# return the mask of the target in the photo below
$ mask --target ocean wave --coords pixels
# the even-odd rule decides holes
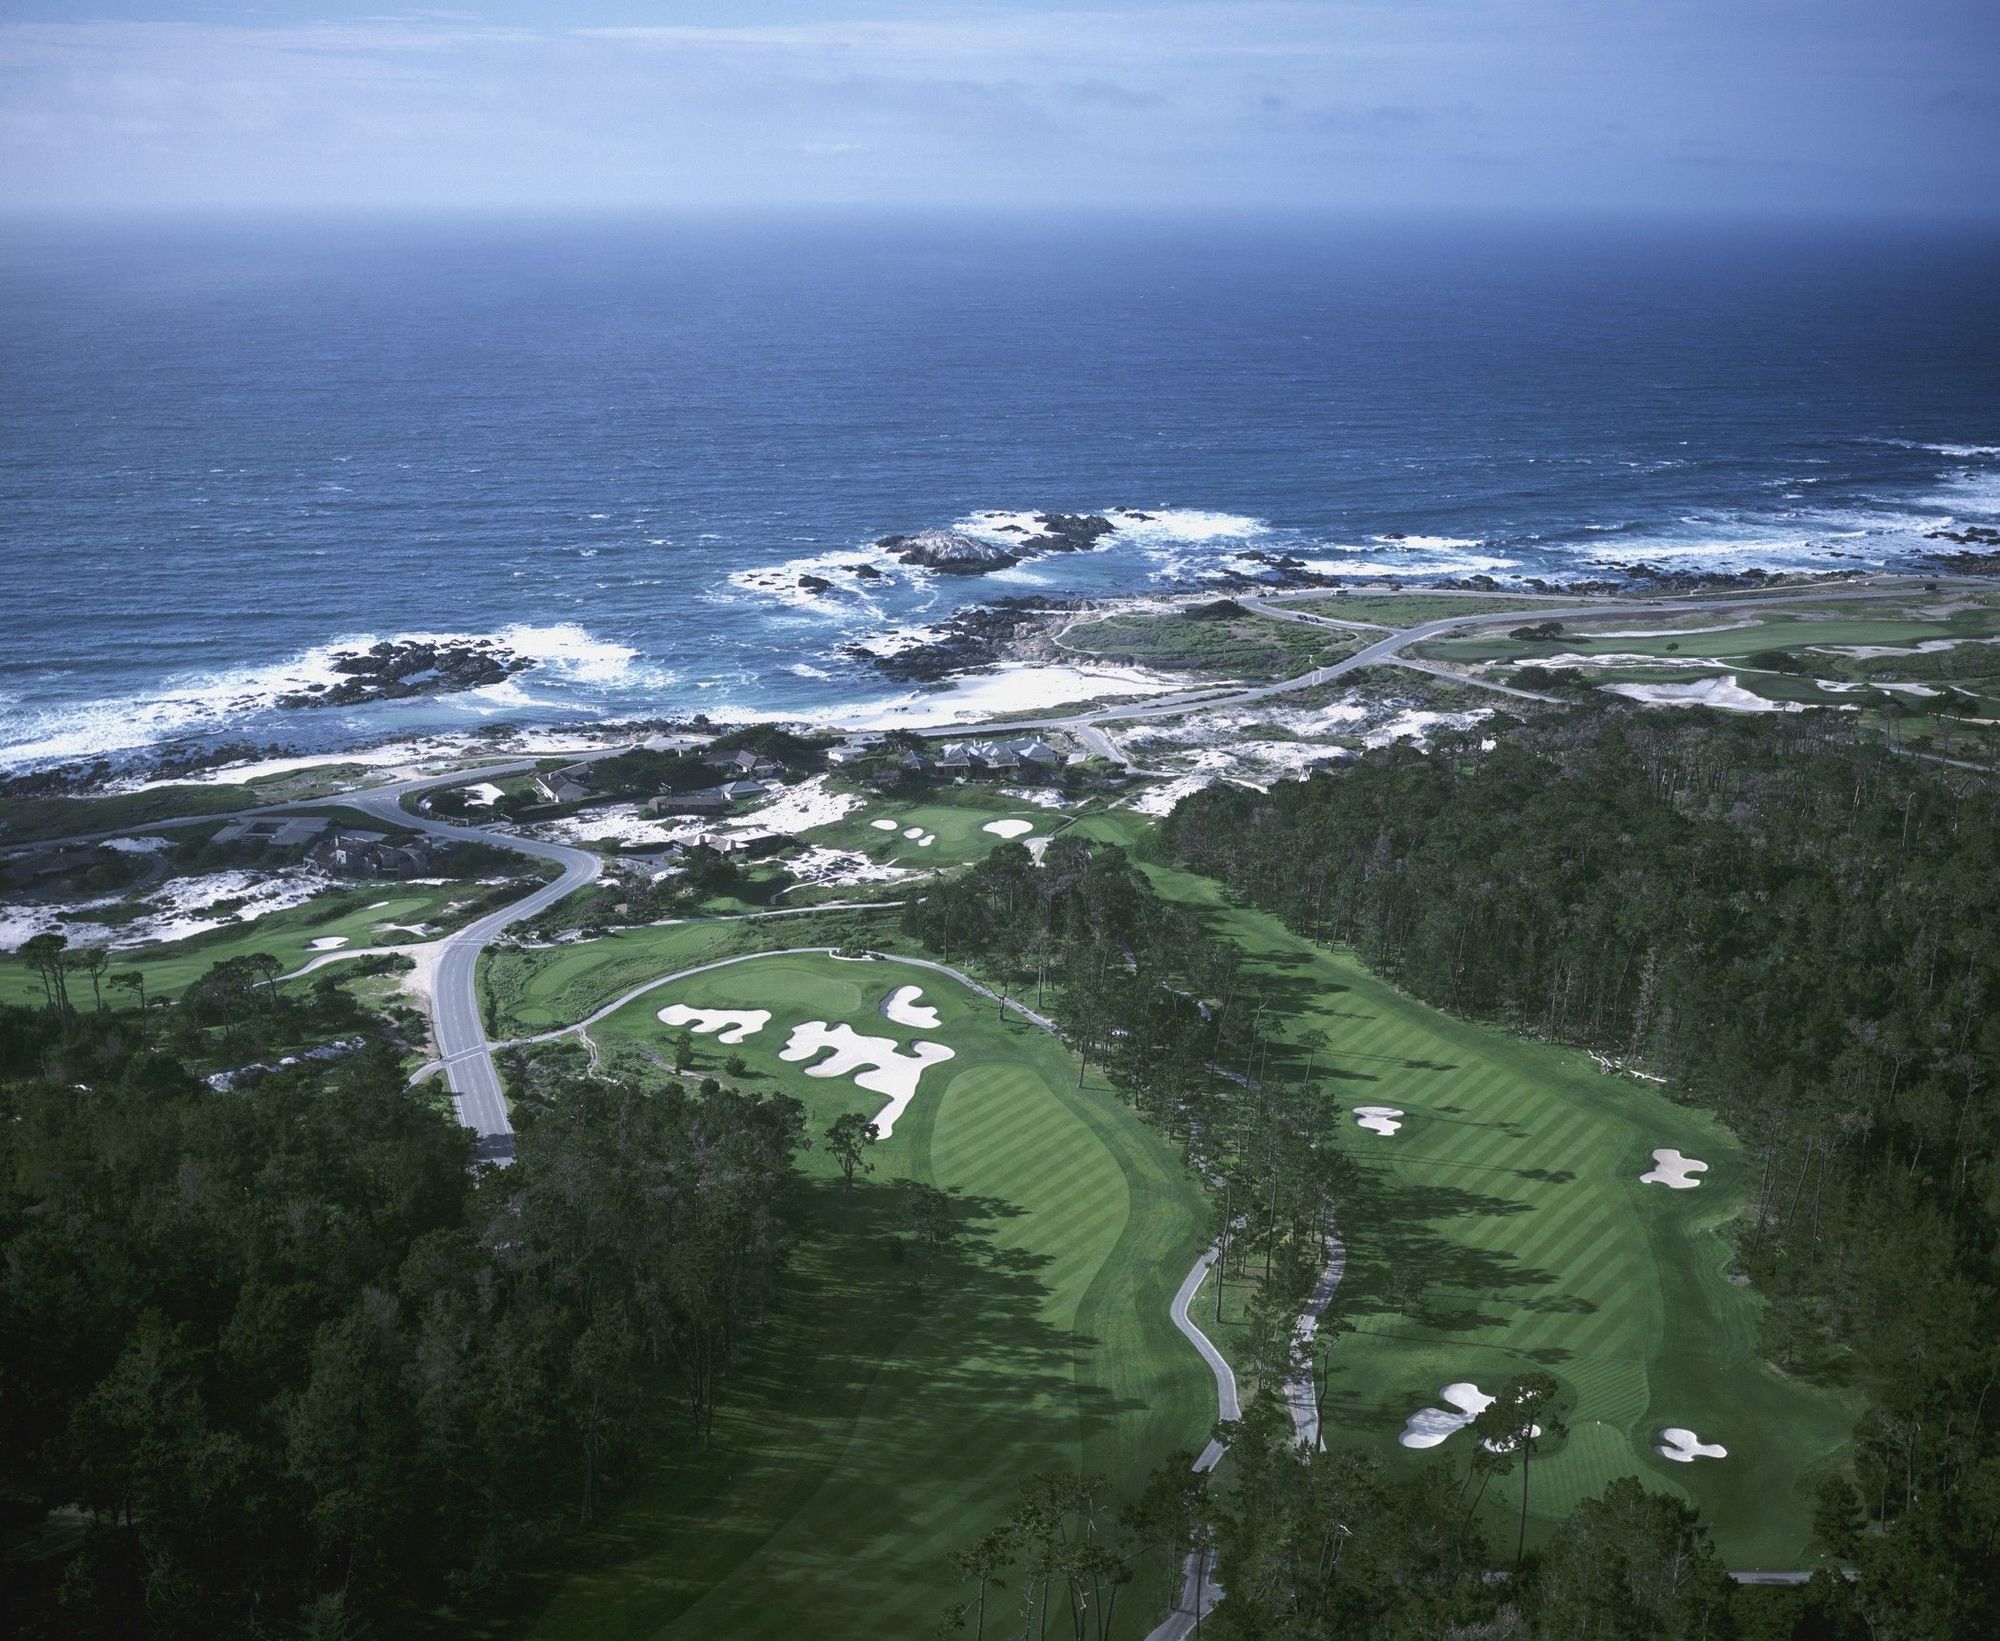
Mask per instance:
[[[868,548],[845,548],[798,556],[772,565],[756,566],[731,572],[707,597],[716,602],[775,601],[825,616],[851,618],[858,613],[877,615],[879,593],[908,586],[907,572],[890,555]],[[822,587],[802,585],[807,578],[828,584]]]
[[[641,660],[635,647],[596,637],[578,623],[543,625],[517,623],[483,634],[425,632],[347,635],[277,662],[168,677],[150,692],[0,714],[0,768],[17,768],[119,755],[183,738],[230,731],[263,713],[277,712],[280,698],[342,681],[336,660],[380,642],[493,643],[530,662],[529,670],[498,683],[456,695],[418,698],[429,703],[455,703],[478,716],[525,708],[560,708],[564,703],[530,691],[533,681],[634,689],[666,687],[678,678],[672,670]],[[304,714],[295,727],[305,730],[312,714]]]

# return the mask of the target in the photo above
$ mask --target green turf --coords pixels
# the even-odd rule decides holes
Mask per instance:
[[[445,907],[484,892],[479,886],[459,883],[438,886],[382,882],[341,890],[253,921],[230,925],[184,940],[115,951],[110,973],[136,970],[144,974],[148,991],[153,996],[176,995],[218,961],[265,952],[294,968],[317,956],[310,943],[316,937],[347,936],[349,951],[405,943],[418,939],[406,930],[381,927],[386,924],[433,925],[442,931],[464,920],[444,917]],[[0,958],[0,1001],[15,1003],[40,1002],[43,995],[40,981],[15,957]],[[72,996],[81,982],[72,978]]]
[[[1396,1444],[1405,1420],[1452,1380],[1472,1379],[1490,1392],[1508,1373],[1545,1368],[1575,1395],[1568,1444],[1535,1467],[1530,1535],[1622,1473],[1698,1504],[1728,1565],[1739,1568],[1808,1566],[1810,1491],[1845,1450],[1853,1412],[1843,1399],[1780,1374],[1757,1356],[1761,1299],[1726,1280],[1730,1246],[1723,1231],[1753,1184],[1740,1145],[1708,1115],[1676,1105],[1650,1086],[1599,1072],[1587,1057],[1449,1018],[1396,992],[1350,958],[1311,947],[1265,915],[1225,904],[1209,881],[1148,865],[1157,890],[1211,910],[1211,924],[1247,952],[1249,980],[1293,1032],[1318,1027],[1331,1039],[1342,1105],[1389,1104],[1407,1112],[1401,1132],[1382,1137],[1349,1125],[1350,1151],[1365,1171],[1340,1217],[1351,1260],[1336,1308],[1360,1330],[1341,1345],[1328,1407],[1329,1434],[1401,1464],[1465,1464],[1465,1437],[1424,1454]],[[1673,1146],[1712,1165],[1695,1191],[1638,1184],[1655,1146]],[[1729,1447],[1728,1459],[1679,1465],[1654,1454],[1655,1432],[1674,1424]],[[1079,829],[1130,843],[1140,829],[1124,816],[1085,820]],[[1493,1510],[1497,1530],[1519,1500],[1510,1480]],[[1421,1301],[1397,1289],[1415,1282]]]
[[[1376,623],[1399,628],[1452,617],[1519,610],[1528,618],[1547,605],[1547,601],[1504,597],[1455,596],[1416,592],[1407,594],[1330,594],[1323,598],[1284,601],[1284,608],[1337,618]]]
[[[1030,822],[1034,831],[1021,837],[1047,836],[1065,824],[1065,814],[1003,796],[998,789],[980,786],[914,801],[870,796],[865,806],[837,822],[802,834],[807,842],[840,849],[858,850],[879,863],[919,868],[958,864],[981,858],[1005,840],[982,829],[989,822],[1014,818]],[[928,848],[901,834],[913,826],[936,839]],[[1017,784],[1027,789],[1046,785],[1046,778],[1025,771]],[[871,824],[878,820],[893,820],[895,830],[882,830]]]
[[[1132,1482],[1176,1447],[1199,1447],[1215,1414],[1210,1375],[1167,1319],[1171,1294],[1201,1245],[1202,1205],[1175,1155],[1100,1087],[1078,1090],[1072,1061],[1051,1039],[945,978],[888,963],[771,956],[650,993],[596,1029],[602,1043],[669,1041],[654,1012],[672,1000],[700,1007],[772,1008],[774,1020],[737,1051],[697,1038],[705,1066],[740,1051],[752,1065],[746,1087],[783,1088],[808,1102],[815,1136],[838,1112],[881,1104],[847,1080],[812,1079],[775,1058],[799,1020],[846,1021],[865,1034],[949,1042],[958,1058],[931,1070],[891,1138],[875,1149],[876,1174],[844,1194],[823,1147],[807,1154],[810,1230],[781,1318],[752,1343],[708,1453],[663,1462],[555,1591],[532,1633],[558,1637],[897,1637],[927,1634],[941,1604],[954,1596],[948,1557],[1003,1516],[1028,1478],[1043,1468],[1101,1470]],[[896,1180],[925,1179],[959,1193],[970,1252],[926,1275],[894,1253]],[[934,1032],[892,1026],[877,1012],[882,998],[901,984],[920,984],[942,1021]],[[1128,1590],[1125,1603],[1160,1603],[1163,1589]]]
[[[591,940],[541,947],[495,946],[482,955],[481,987],[489,1007],[489,1027],[500,1039],[527,1035],[574,1024],[628,990],[664,974],[724,956],[782,945],[841,946],[870,944],[895,925],[895,908],[875,910],[827,911],[775,918],[721,918],[623,928]]]
[[[1862,645],[1913,645],[1921,641],[1987,635],[1995,629],[1993,611],[1969,610],[1942,619],[1870,618],[1836,614],[1807,618],[1791,612],[1766,612],[1749,625],[1709,633],[1684,631],[1640,638],[1597,636],[1571,621],[1562,633],[1548,640],[1518,640],[1498,631],[1436,640],[1420,647],[1421,656],[1460,662],[1538,660],[1563,653],[1587,656],[1613,654],[1738,659],[1773,650],[1799,651],[1808,647]],[[1651,632],[1668,624],[1627,617],[1609,624],[1612,633],[1628,629]],[[1813,656],[1811,664],[1831,666],[1842,658]]]
[[[1114,661],[1176,671],[1255,679],[1288,677],[1351,654],[1362,640],[1333,630],[1269,619],[1249,612],[1227,617],[1205,617],[1177,612],[1128,612],[1076,623],[1063,631],[1060,642],[1066,650]]]

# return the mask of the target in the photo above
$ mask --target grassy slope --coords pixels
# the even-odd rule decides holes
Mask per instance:
[[[1263,914],[1225,905],[1210,881],[1147,866],[1161,893],[1213,909],[1214,924],[1248,952],[1255,980],[1295,1031],[1317,1025],[1333,1040],[1345,1105],[1387,1103],[1408,1113],[1401,1133],[1386,1138],[1352,1127],[1351,1151],[1367,1171],[1342,1219],[1352,1258],[1337,1309],[1354,1321],[1329,1398],[1329,1425],[1346,1439],[1402,1463],[1465,1463],[1463,1436],[1424,1456],[1396,1445],[1405,1420],[1448,1382],[1470,1378],[1490,1391],[1509,1373],[1542,1367],[1576,1395],[1568,1444],[1535,1469],[1530,1533],[1621,1473],[1699,1504],[1728,1563],[1740,1567],[1804,1565],[1810,1488],[1846,1445],[1852,1411],[1838,1398],[1782,1376],[1755,1357],[1761,1300],[1726,1281],[1729,1246],[1721,1231],[1752,1185],[1740,1147],[1717,1122],[1637,1083],[1600,1074],[1586,1057],[1453,1020],[1394,991],[1348,957],[1315,949]],[[1675,1146],[1712,1164],[1701,1187],[1683,1193],[1637,1183],[1655,1146]],[[1728,1460],[1681,1466],[1652,1452],[1657,1429],[1681,1424],[1730,1448]],[[1422,1280],[1426,1299],[1413,1316],[1389,1296],[1392,1276]],[[1137,829],[1121,816],[1083,822],[1084,828],[1128,842]],[[1518,1504],[1518,1482],[1497,1483],[1496,1527]]]
[[[281,802],[298,801],[336,793],[367,773],[364,766],[335,764],[265,776],[248,782],[189,783],[160,786],[145,791],[97,797],[52,795],[9,798],[0,831],[0,845],[147,825],[162,820],[218,814]],[[347,811],[342,817],[356,824],[380,828],[381,823]],[[336,812],[330,801],[325,812]]]
[[[1295,623],[1287,624],[1248,614],[1227,618],[1133,612],[1077,623],[1066,630],[1061,643],[1065,649],[1123,663],[1238,678],[1274,678],[1290,676],[1352,652],[1359,642],[1336,632]]]
[[[301,966],[313,956],[312,938],[346,935],[351,951],[415,940],[407,931],[383,928],[382,924],[435,925],[444,906],[484,892],[474,884],[416,885],[384,881],[341,890],[250,922],[229,926],[184,940],[115,952],[111,973],[136,969],[145,975],[149,995],[175,995],[219,961],[254,953],[270,953],[289,966]],[[41,983],[18,958],[0,958],[0,1003],[40,1002]],[[80,984],[87,999],[87,981],[72,980],[72,995]]]
[[[498,1013],[491,1027],[498,1038],[510,1038],[572,1025],[630,989],[663,975],[729,955],[779,946],[863,946],[893,928],[897,912],[886,909],[830,912],[770,919],[719,919],[626,928],[589,941],[535,949],[491,948],[482,959],[482,982]]]
[[[1820,619],[1770,611],[1750,625],[1713,632],[1680,632],[1645,638],[1597,637],[1575,624],[1552,640],[1520,641],[1497,633],[1436,640],[1421,647],[1419,653],[1442,660],[1471,661],[1539,659],[1558,654],[1634,654],[1736,659],[1771,650],[1828,645],[1909,645],[1926,640],[1982,636],[1995,630],[1991,611],[1968,610],[1947,618],[1927,621],[1895,617],[1857,617],[1840,614]],[[1814,665],[1832,666],[1837,658],[1820,657]],[[1637,631],[1667,624],[1636,622]],[[1630,620],[1614,625],[1613,631],[1636,626]]]
[[[1320,599],[1287,600],[1287,607],[1305,612],[1359,621],[1378,622],[1391,627],[1414,626],[1430,620],[1514,610],[1529,614],[1546,607],[1546,601],[1510,598],[1503,596],[1483,597],[1428,594],[1330,594]]]
[[[1004,840],[982,829],[988,822],[1015,818],[1032,824],[1033,835],[1047,835],[1065,824],[1062,813],[1003,796],[997,787],[978,786],[918,803],[871,796],[865,807],[835,823],[804,833],[806,841],[839,849],[858,850],[879,863],[920,869],[960,863],[983,857]],[[901,834],[907,827],[921,827],[937,841],[926,849]],[[1027,771],[1015,785],[1028,788],[1046,785],[1046,779]],[[897,829],[888,832],[870,824],[877,819],[894,820]]]
[[[534,1632],[551,1636],[897,1636],[922,1634],[952,1591],[947,1557],[1001,1517],[1026,1479],[1041,1468],[1092,1469],[1136,1479],[1175,1446],[1198,1446],[1214,1414],[1210,1377],[1167,1320],[1168,1300],[1200,1244],[1201,1207],[1175,1156],[1103,1090],[1076,1090],[1072,1061],[1048,1038],[946,980],[885,964],[775,957],[662,988],[598,1027],[602,1040],[668,1041],[653,1012],[671,1000],[705,1007],[772,1007],[774,1021],[740,1050],[753,1066],[745,1086],[785,1089],[807,1101],[815,1136],[839,1112],[880,1103],[848,1082],[808,1078],[774,1057],[800,1019],[847,1020],[865,1034],[949,1041],[959,1057],[932,1072],[890,1139],[875,1150],[876,1175],[843,1194],[823,1149],[808,1154],[810,1235],[781,1322],[760,1341],[731,1392],[710,1453],[662,1463],[553,1595]],[[961,1193],[971,1254],[916,1285],[917,1267],[896,1257],[896,1179],[928,1180]],[[889,1025],[876,1010],[891,988],[920,981],[942,1021],[934,1033]],[[731,1051],[701,1039],[702,1063],[716,1065]]]

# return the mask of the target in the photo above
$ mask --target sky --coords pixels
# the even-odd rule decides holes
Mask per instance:
[[[973,209],[1678,212],[1984,218],[2000,216],[2000,0],[1056,0],[689,0],[494,0],[421,10],[329,0],[0,0],[0,209],[575,209],[908,207]]]

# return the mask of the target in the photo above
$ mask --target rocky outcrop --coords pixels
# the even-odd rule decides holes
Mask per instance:
[[[1020,562],[1023,556],[1003,546],[949,530],[929,529],[907,535],[894,535],[883,538],[876,543],[879,548],[894,553],[903,562],[951,574],[978,574],[1009,567]]]
[[[532,664],[495,643],[472,640],[460,642],[399,641],[378,643],[366,651],[337,656],[331,670],[343,676],[333,684],[316,683],[278,698],[278,706],[289,708],[360,705],[383,700],[461,692],[498,683]]]
[[[1033,516],[1040,533],[1026,537],[1026,543],[1041,551],[1087,551],[1115,528],[1111,520],[1099,515],[1075,515],[1056,513],[1041,513]]]
[[[1023,641],[1053,613],[1079,607],[1069,601],[1035,598],[1004,599],[991,606],[974,606],[957,612],[935,627],[929,640],[879,654],[864,642],[846,646],[843,653],[867,663],[888,676],[904,682],[929,683],[950,679],[966,671],[1004,660],[1023,658]]]

